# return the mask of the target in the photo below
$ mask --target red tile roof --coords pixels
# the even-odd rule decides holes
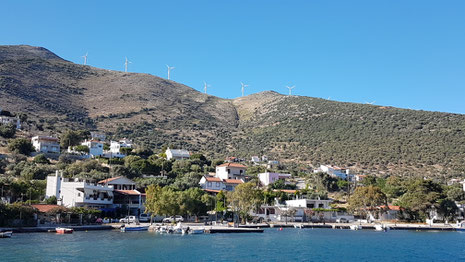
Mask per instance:
[[[391,210],[400,211],[401,209],[401,207],[400,206],[388,205],[388,208]],[[379,206],[379,208],[381,208],[385,209],[386,207],[384,204],[383,206]]]
[[[247,167],[241,164],[235,163],[225,163],[217,166],[218,167],[230,167],[241,168],[246,169]]]
[[[97,183],[101,184],[105,184],[109,182],[113,181],[117,179],[122,178],[122,176],[118,176],[120,177],[107,178],[109,179],[102,180]]]
[[[222,182],[222,180],[220,178],[216,177],[211,177],[205,176],[206,181],[211,182]]]
[[[241,180],[235,179],[226,179],[225,178],[224,183],[231,184],[240,184],[245,183]]]
[[[125,195],[141,195],[141,193],[135,190],[116,190],[114,191]]]
[[[221,191],[219,190],[205,189],[204,190],[205,192],[218,193]]]
[[[40,212],[42,213],[46,213],[54,209],[61,209],[66,210],[66,208],[62,206],[57,205],[41,204],[33,204],[32,207],[36,209]]]
[[[273,191],[280,191],[285,193],[294,194],[298,191],[296,190],[282,189],[277,189]]]

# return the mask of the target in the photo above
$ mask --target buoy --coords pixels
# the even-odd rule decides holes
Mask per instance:
[[[280,226],[279,231],[282,231],[284,229],[281,227]]]

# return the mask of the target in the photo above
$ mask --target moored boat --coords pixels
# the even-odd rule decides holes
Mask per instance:
[[[0,238],[11,238],[13,233],[12,231],[7,231],[3,232],[0,232]]]
[[[189,232],[189,234],[203,234],[205,233],[205,229],[190,229]]]
[[[361,225],[350,225],[350,229],[353,230],[362,230],[363,229]]]
[[[383,231],[385,232],[389,230],[390,229],[389,227],[382,224],[378,224],[374,225],[375,230],[378,231]]]
[[[73,233],[74,230],[71,228],[62,228],[60,227],[55,229],[57,234],[69,234]]]
[[[149,227],[150,226],[141,226],[139,227],[124,227],[125,232],[128,231],[147,231]]]

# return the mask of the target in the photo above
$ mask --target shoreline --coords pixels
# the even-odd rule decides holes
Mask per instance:
[[[375,230],[375,224],[359,223],[299,223],[290,222],[286,223],[266,224],[252,224],[240,225],[237,227],[229,227],[226,225],[205,225],[202,223],[184,223],[182,224],[194,228],[203,228],[211,233],[252,233],[263,232],[263,228],[289,228],[306,229],[320,228],[333,229],[339,229],[350,230],[350,225],[361,225],[363,230]],[[105,225],[70,226],[65,225],[61,225],[41,227],[30,227],[0,228],[0,231],[13,231],[13,233],[56,233],[55,227],[64,227],[71,228],[75,231],[89,231],[112,230],[120,229],[121,224],[107,224]],[[377,223],[387,226],[392,230],[434,231],[446,231],[450,232],[457,231],[465,231],[465,229],[456,228],[450,225],[428,225],[401,223]],[[150,226],[150,223],[141,223],[138,225],[134,224],[126,225],[128,227]],[[160,223],[155,223],[151,226],[160,226]]]

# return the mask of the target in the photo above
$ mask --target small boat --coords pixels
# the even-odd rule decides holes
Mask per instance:
[[[381,231],[385,232],[389,230],[390,228],[387,226],[381,224],[378,224],[374,225],[375,230],[377,231]]]
[[[74,230],[71,228],[62,228],[60,227],[55,229],[57,234],[69,234],[73,233]]]
[[[149,226],[142,226],[138,227],[124,227],[124,231],[121,232],[132,231],[148,231]]]
[[[362,230],[363,229],[361,225],[350,225],[350,229],[353,230]]]
[[[297,228],[302,229],[303,228],[302,224],[296,224],[295,223],[294,228]]]
[[[190,229],[189,232],[189,234],[204,234],[205,232],[205,230],[203,229]]]
[[[11,238],[13,233],[12,231],[7,231],[3,232],[0,232],[0,238]]]

